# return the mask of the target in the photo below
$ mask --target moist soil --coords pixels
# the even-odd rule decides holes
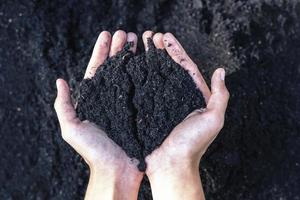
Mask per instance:
[[[33,0],[23,1],[12,0],[0,3],[0,164],[0,199],[53,199],[57,200],[82,199],[86,189],[89,171],[82,158],[62,140],[53,104],[56,95],[55,80],[60,77],[68,81],[73,91],[81,82],[95,42],[100,32],[106,30],[113,32],[120,28],[126,31],[136,32],[140,38],[143,31],[150,29],[154,31],[171,32],[175,35],[202,72],[209,85],[212,72],[221,65],[225,67],[227,73],[226,83],[231,95],[226,115],[224,128],[206,153],[200,164],[200,171],[207,199],[236,199],[253,200],[300,199],[300,119],[300,21],[300,2],[290,0],[285,1],[251,0],[247,1],[235,0],[220,1],[214,0],[108,0],[96,1],[62,0],[42,1]],[[138,199],[151,199],[151,190],[146,184],[142,186]],[[138,54],[144,51],[140,44]]]
[[[98,69],[95,75],[92,79],[86,79],[81,82],[77,102],[77,113],[81,120],[88,120],[95,123],[103,129],[112,140],[122,147],[130,158],[137,158],[139,161],[138,169],[145,172],[145,157],[158,147],[170,133],[174,127],[178,124],[190,113],[194,110],[205,107],[204,99],[201,93],[194,83],[190,75],[181,66],[174,62],[165,50],[160,50],[155,48],[152,40],[149,40],[149,51],[136,56],[129,50],[130,44],[127,44],[123,50],[115,56],[109,59],[102,65]]]

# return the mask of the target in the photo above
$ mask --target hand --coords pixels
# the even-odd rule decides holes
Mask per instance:
[[[55,103],[55,108],[59,121],[63,139],[73,147],[84,159],[89,166],[90,170],[90,179],[85,199],[137,199],[138,192],[141,181],[143,177],[143,173],[139,171],[137,167],[138,161],[135,159],[130,159],[123,150],[106,135],[106,133],[94,124],[88,121],[81,121],[77,118],[75,110],[71,100],[69,87],[63,79],[57,79],[57,97]],[[84,78],[92,78],[100,65],[106,60],[108,56],[112,56],[122,49],[127,40],[135,43],[131,49],[134,53],[136,51],[137,37],[134,33],[126,33],[123,31],[117,31],[112,38],[109,32],[104,31],[99,36],[95,45],[89,64],[88,64]]]
[[[209,146],[216,137],[223,126],[225,113],[229,96],[228,92],[225,85],[225,73],[224,69],[220,68],[215,71],[211,80],[211,92],[209,89],[195,63],[191,60],[175,37],[169,33],[163,34],[157,33],[152,37],[156,48],[166,49],[172,59],[186,69],[193,79],[196,85],[202,93],[206,101],[207,107],[201,110],[196,110],[190,114],[179,124],[175,127],[160,147],[153,151],[146,159],[147,166],[146,173],[149,178],[151,185],[154,199],[204,199],[199,172],[199,164],[201,158]],[[149,31],[146,31],[143,38],[151,37],[153,33]]]

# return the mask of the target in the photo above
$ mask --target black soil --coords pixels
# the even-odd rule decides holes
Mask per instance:
[[[0,2],[0,199],[28,200],[41,199],[69,200],[82,198],[86,189],[88,178],[88,169],[83,160],[62,140],[53,104],[56,95],[55,80],[60,77],[65,78],[73,89],[80,84],[94,44],[99,33],[103,30],[115,31],[120,28],[138,33],[140,39],[143,30],[150,29],[157,31],[174,33],[209,82],[212,71],[220,65],[224,65],[227,72],[226,83],[231,95],[226,117],[225,126],[202,160],[200,170],[207,199],[222,200],[242,199],[247,200],[274,200],[281,199],[300,200],[300,109],[300,1],[238,0],[118,0],[84,1],[73,0],[65,1],[59,0],[43,1],[31,0],[25,1],[11,0]],[[143,186],[140,193],[140,199],[151,199],[151,192],[148,186]]]
[[[149,50],[145,53],[134,56],[132,52],[128,50],[130,43],[117,55],[107,60],[103,65],[99,67],[95,75],[92,79],[87,79],[82,81],[80,87],[77,108],[77,113],[81,120],[88,120],[95,123],[103,129],[104,129],[108,136],[124,149],[128,156],[132,158],[136,158],[140,161],[139,168],[142,172],[146,169],[144,158],[157,148],[170,133],[174,127],[178,124],[190,113],[194,110],[205,107],[204,99],[194,83],[190,75],[179,65],[173,61],[166,51],[156,49],[152,41],[149,39]]]

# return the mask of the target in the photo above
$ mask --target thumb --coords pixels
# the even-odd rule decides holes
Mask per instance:
[[[220,114],[224,115],[227,107],[227,105],[229,98],[229,93],[225,85],[225,70],[222,68],[218,68],[214,73],[211,80],[211,90],[212,94],[208,102],[207,108],[208,110],[212,110],[218,114]]]
[[[62,79],[57,79],[56,83],[57,89],[57,96],[54,105],[58,118],[61,128],[71,123],[73,123],[77,121],[76,113],[73,105],[72,102],[70,94],[70,90],[68,84]]]

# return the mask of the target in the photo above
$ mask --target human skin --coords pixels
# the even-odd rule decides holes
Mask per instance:
[[[77,118],[75,110],[71,100],[68,84],[63,79],[58,79],[56,83],[57,85],[57,97],[54,105],[60,125],[63,139],[75,149],[84,159],[88,165],[90,170],[90,176],[85,198],[87,200],[105,199],[109,200],[114,199],[130,200],[137,199],[139,187],[144,174],[137,169],[138,161],[135,159],[130,159],[122,149],[106,135],[106,133],[90,121],[81,121]],[[84,76],[85,79],[93,77],[98,67],[109,57],[114,55],[121,50],[127,41],[134,41],[134,46],[130,49],[134,52],[136,51],[137,37],[135,33],[127,33],[123,31],[117,31],[112,38],[110,32],[104,31],[99,36],[96,43],[89,63]]]
[[[152,38],[157,49],[166,49],[172,59],[186,69],[192,77],[196,85],[202,93],[207,103],[207,108],[204,110],[196,110],[189,115],[178,125],[174,129],[159,148],[152,152],[146,159],[147,166],[146,173],[150,181],[154,199],[205,199],[199,174],[199,165],[201,157],[222,128],[224,121],[224,115],[227,105],[229,94],[225,85],[225,71],[222,69],[217,69],[213,75],[211,83],[211,90],[209,89],[197,67],[187,55],[179,43],[172,34],[168,33],[165,34],[159,33],[154,34],[150,31],[146,31],[143,35],[143,40],[146,52],[148,49],[147,38]],[[106,133],[94,124],[88,121],[81,121],[77,118],[75,110],[71,100],[69,87],[63,79],[57,79],[57,97],[55,103],[55,107],[61,128],[62,137],[68,143],[84,158],[90,169],[90,177],[85,199],[89,200],[98,199],[137,199],[139,187],[144,174],[137,169],[138,160],[134,159],[130,159],[123,150],[106,135]],[[133,33],[126,33],[123,31],[117,31],[112,38],[109,32],[104,31],[99,35],[93,51],[92,56],[85,73],[84,78],[92,78],[100,65],[109,57],[114,55],[121,50],[127,41],[132,41],[135,43],[131,49],[135,53],[137,44],[137,36]]]
[[[181,45],[171,33],[164,34],[160,33],[153,34],[151,31],[146,31],[143,35],[144,46],[147,45],[147,38],[152,37],[156,48],[165,49],[174,61],[186,69],[193,79],[197,87],[202,93],[206,101],[207,107],[201,110],[196,110],[190,114],[179,124],[175,127],[159,148],[153,151],[146,159],[147,166],[146,173],[150,181],[153,198],[155,200],[165,199],[180,200],[184,199],[193,200],[205,199],[200,177],[199,172],[199,166],[201,158],[209,146],[217,136],[219,132],[222,128],[224,123],[224,117],[229,97],[229,93],[225,85],[225,73],[224,69],[220,68],[215,71],[211,80],[211,91],[202,76],[197,66],[186,53]]]

